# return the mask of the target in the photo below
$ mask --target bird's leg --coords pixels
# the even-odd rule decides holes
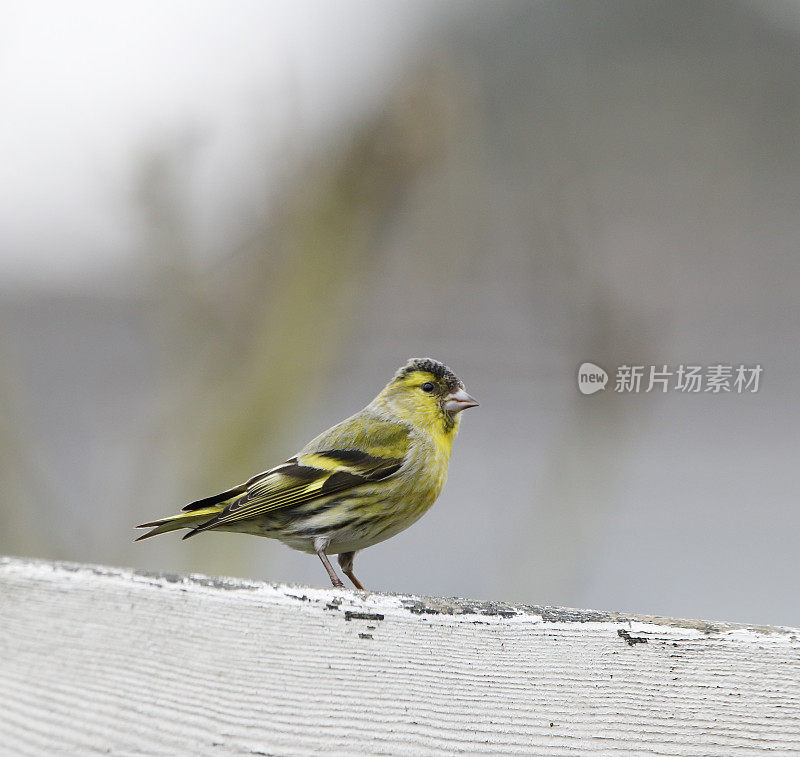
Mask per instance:
[[[344,573],[352,582],[357,589],[361,590],[365,590],[361,583],[355,576],[353,570],[354,559],[356,551],[349,552],[338,554],[338,562]]]
[[[327,546],[327,542],[326,544],[315,544],[315,550],[322,562],[328,574],[333,586],[336,588],[344,588],[344,585],[332,566],[324,550]]]

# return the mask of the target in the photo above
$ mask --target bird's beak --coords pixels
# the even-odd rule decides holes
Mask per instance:
[[[451,393],[444,398],[444,406],[447,411],[454,414],[458,413],[465,409],[478,406],[479,403],[463,389],[459,389],[458,391]]]

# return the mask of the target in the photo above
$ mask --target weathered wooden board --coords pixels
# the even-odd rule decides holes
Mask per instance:
[[[582,755],[721,755],[800,754],[800,631],[616,615],[607,613],[270,585],[200,577],[158,576],[123,570],[8,559],[0,559],[0,750],[3,754],[40,755],[106,753],[118,755],[469,754]]]

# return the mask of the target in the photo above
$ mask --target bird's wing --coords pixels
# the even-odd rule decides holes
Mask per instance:
[[[235,498],[214,517],[188,533],[185,537],[234,522],[255,518],[277,509],[305,504],[310,501],[349,490],[360,485],[383,480],[396,473],[403,466],[410,443],[409,428],[403,424],[378,418],[365,418],[357,414],[316,438],[297,455],[284,463],[253,478],[245,484],[238,497],[236,489],[232,490]]]

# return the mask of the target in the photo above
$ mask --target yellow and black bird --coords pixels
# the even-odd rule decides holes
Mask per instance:
[[[334,587],[344,586],[327,557],[335,553],[343,571],[358,589],[364,589],[352,571],[356,552],[393,536],[416,522],[432,505],[445,485],[453,441],[459,428],[461,411],[479,404],[466,392],[463,383],[443,364],[427,357],[409,360],[367,407],[316,437],[291,459],[224,492],[189,504],[179,514],[138,526],[153,529],[138,539],[184,528],[191,529],[183,539],[208,530],[233,531],[278,539],[292,548],[319,555]]]

